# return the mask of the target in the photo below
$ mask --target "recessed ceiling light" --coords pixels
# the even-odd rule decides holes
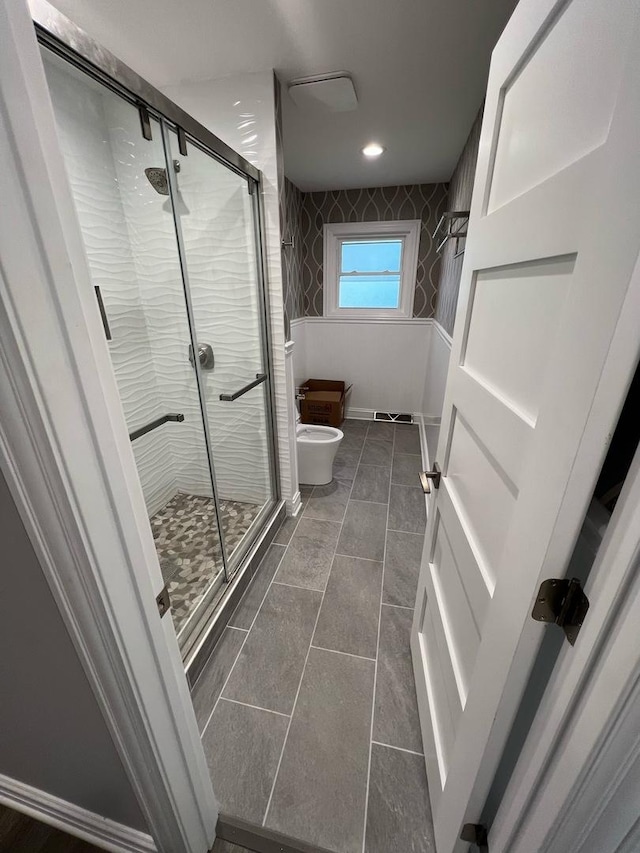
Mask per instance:
[[[373,158],[380,156],[384,151],[384,147],[377,143],[371,143],[363,147],[362,152],[366,157]]]

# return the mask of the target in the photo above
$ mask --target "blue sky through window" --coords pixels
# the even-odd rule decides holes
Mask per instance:
[[[380,272],[384,271],[395,272],[400,272],[402,245],[402,240],[382,240],[378,241],[342,241],[341,272]]]
[[[395,309],[399,307],[400,291],[400,273],[403,242],[399,240],[364,240],[342,241],[341,246],[341,255],[338,303],[339,308],[370,308]]]
[[[339,308],[387,308],[394,309],[399,307],[400,279],[399,275],[369,277],[365,276],[341,276],[339,283]]]

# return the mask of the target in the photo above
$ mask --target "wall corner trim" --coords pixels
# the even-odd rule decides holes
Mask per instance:
[[[7,776],[0,774],[0,803],[60,830],[114,853],[155,853],[157,848],[151,836],[140,831],[99,815],[46,792]]]
[[[447,346],[451,349],[452,345],[452,337],[447,331],[437,320],[433,319],[432,322],[434,328],[438,333]]]

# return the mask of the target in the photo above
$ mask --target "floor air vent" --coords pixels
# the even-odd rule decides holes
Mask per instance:
[[[406,413],[399,413],[379,412],[377,410],[374,414],[374,420],[409,424],[413,423],[413,415]]]

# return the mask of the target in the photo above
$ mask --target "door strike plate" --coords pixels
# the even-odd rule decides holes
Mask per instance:
[[[167,585],[165,585],[159,594],[157,595],[156,600],[157,605],[159,614],[162,619],[166,612],[170,609],[171,605],[170,597]]]
[[[489,853],[488,842],[488,834],[486,826],[482,824],[469,824],[464,824],[460,837],[461,840],[474,844],[478,847],[481,853]]]
[[[541,585],[531,615],[537,621],[556,624],[562,628],[570,644],[574,645],[589,607],[589,601],[582,588],[581,582],[577,579],[558,579],[553,578],[545,580]]]

